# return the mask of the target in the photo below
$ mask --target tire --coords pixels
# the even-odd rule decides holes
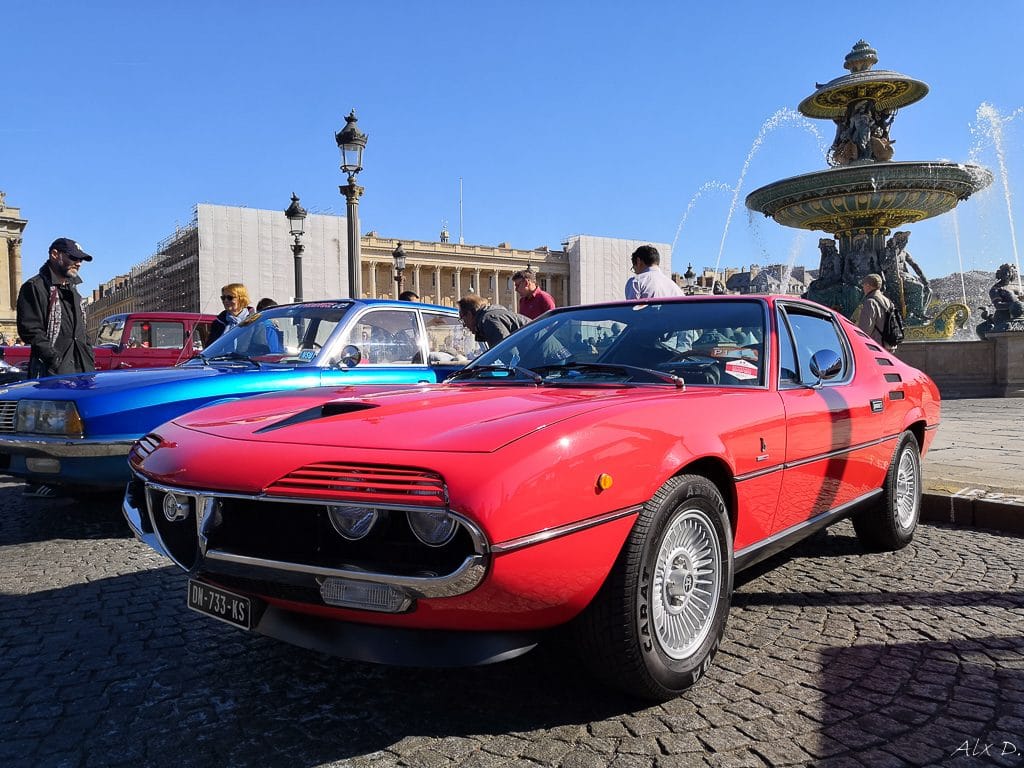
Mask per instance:
[[[696,683],[708,669],[724,634],[733,585],[732,531],[725,505],[717,487],[703,476],[685,475],[670,479],[643,508],[605,584],[574,626],[574,639],[588,665],[597,677],[633,696],[658,701],[670,700]]]
[[[859,540],[868,549],[874,551],[896,551],[906,546],[912,539],[920,517],[922,490],[922,477],[920,451],[917,440],[911,432],[904,432],[900,438],[885,480],[882,501],[874,507],[860,511],[853,516],[853,525]]]

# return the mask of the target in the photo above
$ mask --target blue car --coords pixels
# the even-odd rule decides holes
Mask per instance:
[[[414,384],[439,382],[481,351],[454,309],[420,303],[377,300],[332,300],[277,306],[254,315],[213,343],[198,356],[175,367],[109,371],[50,377],[0,387],[0,473],[45,485],[60,486],[71,493],[121,489],[131,476],[126,457],[133,442],[161,423],[204,405],[275,391],[361,384]]]

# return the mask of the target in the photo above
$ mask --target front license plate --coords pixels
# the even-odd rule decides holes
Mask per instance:
[[[252,629],[252,600],[247,597],[235,594],[207,584],[193,580],[189,580],[187,601],[188,607],[198,612],[221,620],[237,627],[248,630]]]

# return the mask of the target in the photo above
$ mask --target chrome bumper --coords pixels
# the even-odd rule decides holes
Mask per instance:
[[[287,580],[289,574],[311,577],[321,583],[326,579],[346,580],[383,585],[399,590],[411,599],[451,597],[470,592],[484,579],[490,558],[488,545],[483,534],[473,523],[460,516],[461,523],[469,530],[474,543],[475,552],[467,557],[453,572],[439,576],[409,576],[340,565],[330,568],[308,564],[252,557],[208,547],[207,529],[219,498],[243,499],[255,503],[263,501],[322,504],[327,502],[202,491],[166,486],[145,480],[145,510],[131,503],[127,492],[122,505],[123,514],[136,537],[187,572],[196,573],[217,563],[234,566],[269,580]],[[179,496],[188,496],[194,498],[195,520],[199,553],[198,561],[191,569],[178,561],[163,542],[153,516],[162,512],[158,509],[154,512],[151,497],[154,492],[164,493],[172,492]],[[148,525],[144,525],[144,516],[148,516]]]
[[[147,545],[164,557],[169,557],[158,537],[155,533],[148,533],[144,532],[142,520],[146,511],[135,506],[131,501],[128,493],[126,493],[122,502],[122,512],[132,532],[139,541]]]
[[[30,437],[0,435],[0,453],[15,453],[34,457],[38,456],[58,458],[105,457],[127,456],[135,439],[117,440],[73,439],[65,437]]]

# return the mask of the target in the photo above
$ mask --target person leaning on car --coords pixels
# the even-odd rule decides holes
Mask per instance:
[[[31,348],[28,372],[29,378],[91,371],[95,369],[93,350],[86,337],[86,327],[81,298],[76,287],[82,281],[78,274],[82,261],[91,261],[93,257],[82,250],[76,241],[67,238],[58,238],[51,244],[47,260],[35,275],[20,287],[16,310],[18,334]]]
[[[859,328],[869,335],[872,339],[881,345],[886,346],[882,340],[883,332],[888,314],[893,306],[892,301],[881,291],[882,279],[880,275],[874,273],[865,275],[861,282],[864,297],[861,304],[857,323]]]
[[[459,316],[466,328],[473,333],[476,341],[484,342],[491,348],[515,331],[528,324],[531,320],[524,315],[513,312],[499,305],[490,305],[486,299],[479,295],[473,294],[461,298],[458,302]]]

